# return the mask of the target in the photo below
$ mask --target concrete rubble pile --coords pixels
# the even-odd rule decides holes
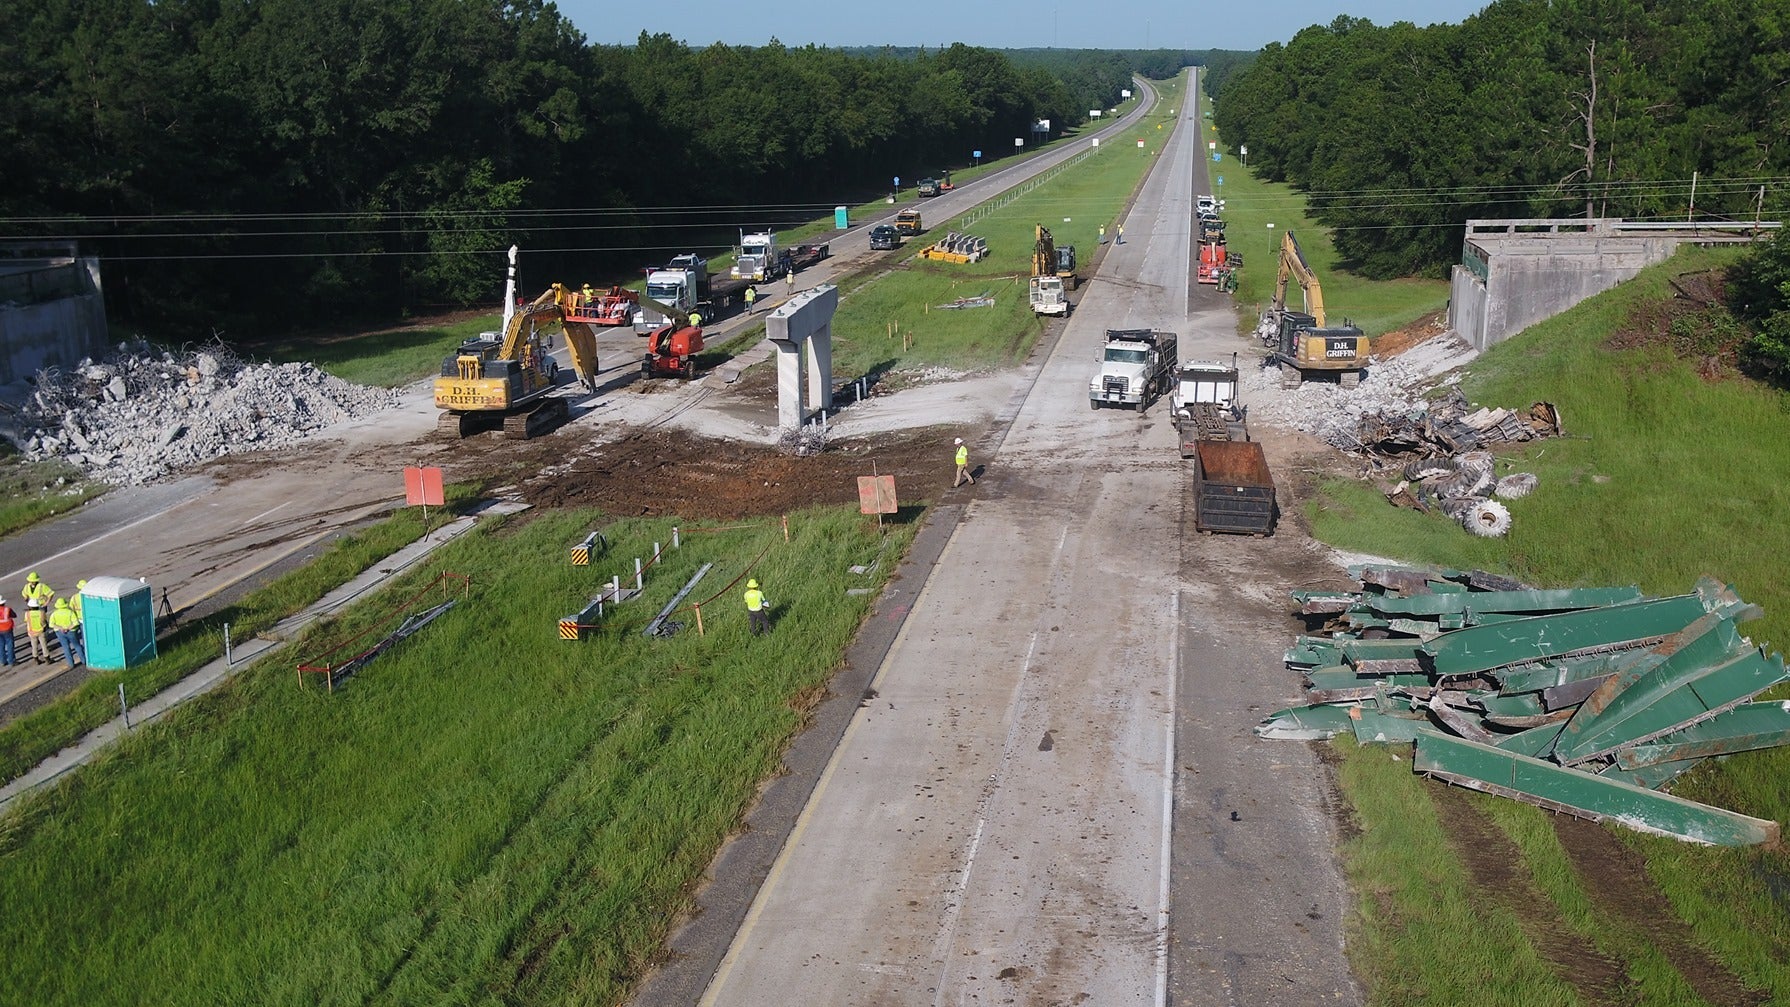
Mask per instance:
[[[248,364],[221,346],[180,354],[139,343],[122,345],[102,361],[87,359],[68,371],[39,371],[35,390],[21,411],[20,446],[29,460],[62,459],[82,468],[90,477],[119,485],[137,485],[218,456],[290,445],[334,423],[392,408],[398,399],[394,390],[355,385],[329,375],[310,364]]]
[[[1273,713],[1255,728],[1261,738],[1313,741],[1350,733],[1361,744],[1410,745],[1414,772],[1595,821],[1611,821],[1641,831],[1712,845],[1775,843],[1780,825],[1670,795],[1671,783],[1707,760],[1790,744],[1790,702],[1754,702],[1756,696],[1790,678],[1782,657],[1756,647],[1734,627],[1764,614],[1721,583],[1706,577],[1684,596],[1646,597],[1635,587],[1538,590],[1488,573],[1359,565],[1351,569],[1358,591],[1295,591],[1292,598],[1318,635],[1298,637],[1283,659],[1304,680],[1306,704]]]

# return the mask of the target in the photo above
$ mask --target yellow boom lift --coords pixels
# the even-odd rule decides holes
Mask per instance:
[[[500,427],[509,439],[527,439],[549,432],[571,418],[568,397],[556,394],[559,368],[551,355],[551,331],[563,331],[575,374],[593,394],[598,366],[596,336],[589,324],[581,319],[578,295],[557,282],[530,304],[517,307],[515,295],[516,248],[512,246],[505,300],[504,332],[486,332],[464,342],[444,363],[435,384],[435,405],[442,410],[437,429],[457,439]]]

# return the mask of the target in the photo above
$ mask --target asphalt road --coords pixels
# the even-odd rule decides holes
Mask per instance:
[[[1241,350],[1228,302],[1190,281],[1193,197],[1206,183],[1198,122],[1184,122],[1126,218],[1126,244],[1113,246],[975,487],[957,491],[963,512],[700,1002],[704,1004],[823,1003],[834,1005],[1273,1003],[1357,1002],[1341,947],[1343,888],[1335,863],[1324,776],[1308,749],[1256,742],[1248,728],[1292,687],[1277,659],[1285,644],[1284,589],[1324,561],[1296,531],[1268,541],[1193,537],[1185,471],[1165,411],[1089,413],[1085,391],[1105,328],[1171,328],[1183,334],[1183,359]]]

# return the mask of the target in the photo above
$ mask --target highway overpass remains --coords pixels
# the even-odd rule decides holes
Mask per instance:
[[[1467,221],[1461,263],[1453,267],[1448,321],[1451,329],[1480,351],[1639,273],[1644,267],[1669,259],[1681,243],[1708,245],[1746,243],[1781,225],[1775,222],[1734,223],[1631,221],[1618,218],[1473,220]]]
[[[79,255],[74,241],[11,242],[0,245],[0,385],[20,381],[47,367],[71,367],[84,357],[101,355],[108,345],[108,332],[98,259]]]

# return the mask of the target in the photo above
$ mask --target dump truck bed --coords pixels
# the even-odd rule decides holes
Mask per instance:
[[[1262,535],[1272,534],[1276,515],[1275,486],[1261,445],[1257,442],[1201,441],[1195,447],[1195,526],[1198,531]]]

